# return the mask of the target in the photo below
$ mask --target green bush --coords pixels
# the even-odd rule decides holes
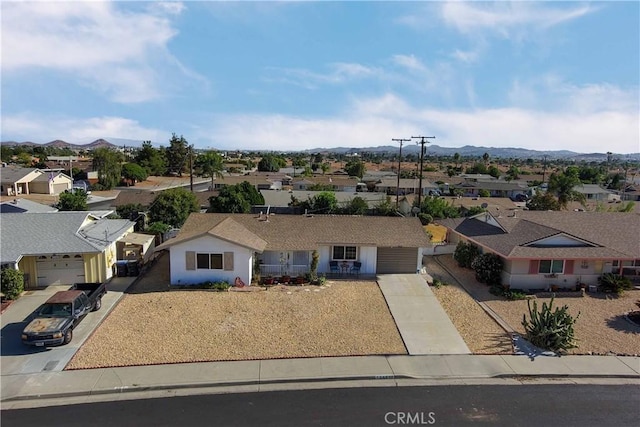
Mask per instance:
[[[418,215],[419,221],[420,219],[422,226],[427,225],[432,222],[433,222],[433,216],[425,213],[419,213]]]
[[[479,196],[480,197],[485,198],[489,198],[491,195],[489,191],[485,189],[481,189],[478,194]]]
[[[516,290],[505,290],[502,295],[504,297],[508,300],[523,300],[527,298],[527,294],[523,292]]]
[[[491,285],[501,285],[501,279],[503,267],[503,260],[499,256],[492,253],[487,253],[476,256],[471,265],[476,274],[476,278],[479,282]]]
[[[1,270],[1,290],[5,297],[10,300],[13,300],[19,297],[24,290],[24,277],[23,272],[15,269],[7,268]]]
[[[471,268],[473,260],[481,253],[478,247],[470,243],[466,243],[461,241],[457,245],[454,254],[454,258],[457,262],[460,267]]]
[[[633,287],[630,279],[622,276],[610,273],[604,273],[598,280],[600,284],[600,290],[606,292],[612,292],[618,295],[622,295],[625,290],[629,290]]]
[[[531,306],[531,300],[527,301],[530,319],[529,321],[524,314],[522,324],[526,332],[526,337],[529,342],[538,347],[556,352],[565,352],[569,349],[577,347],[573,326],[580,316],[580,311],[575,318],[569,314],[567,304],[561,308],[556,307],[554,312],[552,309],[554,298],[551,298],[550,304],[543,303],[540,311],[538,311],[537,301],[533,301],[533,309]]]

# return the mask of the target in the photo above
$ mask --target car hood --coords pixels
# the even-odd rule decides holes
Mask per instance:
[[[37,318],[31,321],[26,327],[22,333],[29,334],[34,334],[51,333],[59,331],[65,324],[69,320],[66,318],[53,317],[49,318]]]

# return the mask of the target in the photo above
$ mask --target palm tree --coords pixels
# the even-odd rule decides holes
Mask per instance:
[[[487,166],[488,166],[490,158],[490,155],[486,152],[485,152],[482,157],[484,161],[486,167]]]
[[[211,177],[211,189],[215,188],[214,187],[214,180],[216,177],[219,178],[224,179],[223,171],[224,169],[223,160],[221,155],[214,151],[208,151],[196,157],[195,165],[202,175]]]
[[[585,199],[583,194],[574,190],[574,186],[582,184],[576,170],[569,168],[566,170],[558,174],[554,173],[550,176],[548,186],[548,191],[554,193],[558,197],[558,201],[562,209],[566,209],[567,205],[569,201],[579,201],[584,203]]]
[[[460,162],[461,157],[459,153],[456,152],[453,157],[456,167],[457,170],[458,166],[458,165]]]

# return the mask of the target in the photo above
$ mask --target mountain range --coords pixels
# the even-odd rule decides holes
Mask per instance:
[[[566,150],[533,150],[521,148],[509,147],[504,148],[475,146],[452,147],[444,147],[429,144],[425,146],[425,156],[452,156],[457,152],[463,157],[481,158],[485,152],[492,158],[524,158],[541,159],[545,157],[552,159],[564,159],[592,161],[602,161],[607,159],[607,153],[578,153]],[[60,148],[69,148],[74,151],[89,150],[103,147],[107,148],[136,147],[141,147],[143,141],[119,138],[101,138],[86,144],[71,143],[60,140],[55,140],[44,144],[40,144],[28,141],[24,142],[6,141],[0,142],[0,145],[11,146],[48,146]],[[351,147],[317,148],[302,151],[306,153],[328,152],[340,154],[350,154],[366,152],[373,153],[398,153],[398,146],[385,145],[385,146],[355,148]],[[402,153],[409,154],[419,154],[420,149],[418,144],[404,144]],[[616,159],[633,160],[640,160],[640,153],[624,154],[615,154],[612,156]]]

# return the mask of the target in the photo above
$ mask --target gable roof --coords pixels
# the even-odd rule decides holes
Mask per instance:
[[[264,206],[285,207],[291,203],[291,198],[294,197],[300,201],[305,201],[323,192],[320,191],[314,191],[292,190],[288,191],[274,190],[259,190],[265,201]],[[370,208],[386,201],[386,194],[367,192],[345,192],[339,191],[331,193],[335,195],[338,204],[343,205],[348,203],[356,197],[360,197],[368,203]]]
[[[126,220],[111,220],[104,218],[91,220],[92,216],[87,212],[66,212],[38,213],[12,213],[2,214],[0,222],[0,231],[3,243],[0,247],[0,263],[15,262],[25,255],[35,255],[55,253],[100,253],[110,244],[136,223]]]
[[[2,183],[10,183],[12,184],[23,180],[26,176],[35,171],[43,172],[36,168],[30,168],[16,167],[8,166],[8,167],[2,167],[0,179]]]
[[[479,217],[438,220],[437,222],[506,257],[515,258],[539,258],[543,257],[572,258],[640,258],[640,215],[632,213],[604,212],[569,212],[523,211],[517,213],[517,217],[493,217],[502,229],[485,223]],[[565,235],[585,242],[592,246],[538,247],[529,244],[547,237]]]
[[[54,179],[59,177],[64,178],[72,182],[72,178],[67,175],[61,172],[57,172],[51,171],[52,172],[48,172],[44,173],[33,179],[33,181],[43,182],[49,181],[50,177],[50,173],[52,175]]]
[[[264,250],[312,250],[321,245],[358,245],[382,247],[430,247],[430,241],[417,218],[358,216],[325,216],[279,215],[262,216],[251,214],[229,214],[193,213],[189,217],[177,236],[161,245],[156,249],[163,249],[210,233],[211,229],[216,229],[216,233],[224,233],[224,239],[248,247],[258,247],[260,242],[257,238],[265,242]],[[227,227],[235,229],[235,233],[223,231]],[[233,221],[221,224],[229,218]]]

